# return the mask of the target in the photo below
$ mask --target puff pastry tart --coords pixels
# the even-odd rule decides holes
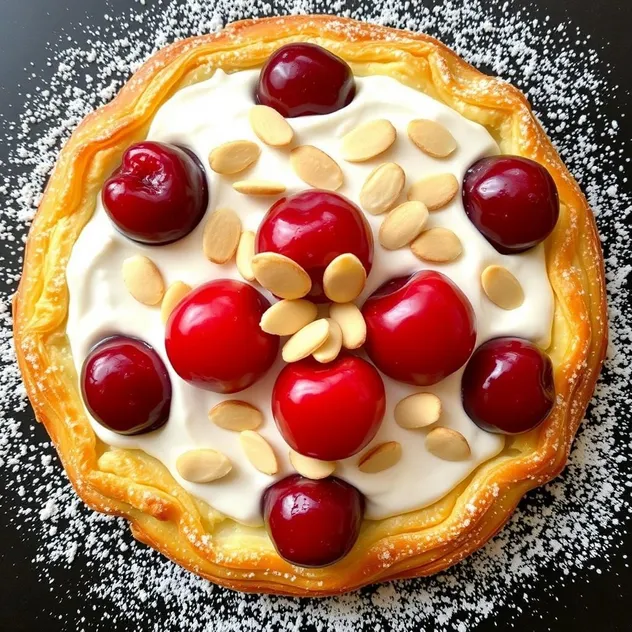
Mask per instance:
[[[94,509],[128,518],[135,536],[197,574],[236,590],[297,595],[332,595],[378,581],[432,574],[457,562],[480,547],[500,529],[526,491],[553,478],[562,468],[596,382],[607,343],[603,264],[593,214],[520,92],[500,80],[484,76],[431,37],[318,15],[239,22],[219,33],[179,42],[159,52],[134,75],[113,102],[87,117],[63,149],[28,237],[23,277],[14,303],[16,347],[26,386],[38,419],[47,427],[77,493]]]

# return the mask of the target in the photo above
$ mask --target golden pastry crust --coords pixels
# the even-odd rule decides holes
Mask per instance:
[[[243,591],[316,596],[338,594],[373,582],[431,574],[449,567],[477,549],[500,529],[526,491],[555,477],[565,465],[575,433],[594,390],[606,348],[607,328],[603,258],[592,212],[580,190],[536,120],[525,97],[512,86],[480,73],[431,37],[332,17],[302,16],[237,22],[219,33],[178,42],[157,53],[127,83],[113,102],[86,117],[63,148],[28,237],[22,281],[14,301],[14,331],[19,365],[38,420],[46,426],[78,495],[92,508],[129,519],[133,534],[186,568],[221,585]],[[540,428],[509,440],[502,453],[481,466],[441,500],[421,510],[378,521],[366,521],[353,551],[336,565],[321,569],[304,569],[285,562],[276,553],[264,529],[242,526],[186,493],[158,461],[138,451],[111,448],[96,438],[85,413],[65,330],[68,302],[65,272],[71,249],[93,212],[100,188],[130,144],[144,138],[155,111],[179,88],[208,78],[219,67],[228,72],[261,66],[275,49],[291,41],[314,41],[345,59],[357,75],[386,74],[443,102],[466,117],[485,126],[504,152],[530,157],[546,167],[554,178],[561,198],[561,218],[546,244],[547,270],[556,299],[552,340],[548,351],[554,364],[557,400],[551,416]]]

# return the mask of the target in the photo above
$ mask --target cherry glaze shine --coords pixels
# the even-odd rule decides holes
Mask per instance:
[[[261,378],[273,364],[278,351],[279,339],[262,331],[259,325],[262,313],[270,307],[270,303],[253,287],[243,282],[231,280],[214,280],[193,290],[176,306],[167,323],[165,343],[168,357],[175,371],[186,381],[198,387],[221,393],[232,393],[245,389]]]
[[[262,505],[265,524],[271,539],[280,556],[290,563],[305,567],[321,567],[330,565],[343,558],[352,548],[358,537],[364,510],[364,498],[358,490],[342,480],[332,477],[320,480],[311,480],[295,474],[275,483],[264,492]]]
[[[139,339],[123,336],[113,336],[103,340],[90,351],[82,367],[81,384],[84,402],[92,416],[107,429],[125,435],[132,435],[152,431],[164,425],[169,417],[172,391],[170,379],[165,365],[152,347]]]
[[[208,201],[208,190],[205,173],[196,157],[186,149],[164,143],[145,141],[131,146],[125,152],[120,166],[105,183],[102,193],[104,208],[119,231],[132,240],[151,245],[161,245],[173,242],[189,234],[197,225],[205,213]]]
[[[266,105],[275,109],[286,118],[317,114],[327,114],[342,109],[352,101],[355,95],[355,81],[351,69],[345,61],[320,46],[307,43],[295,43],[280,47],[268,60],[262,69],[256,91],[256,99],[259,104]]]

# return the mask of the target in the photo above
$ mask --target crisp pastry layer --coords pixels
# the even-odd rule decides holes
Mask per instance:
[[[438,42],[426,36],[329,17],[294,17],[240,22],[218,34],[185,40],[162,50],[138,71],[112,103],[87,117],[63,149],[28,238],[23,279],[14,303],[16,347],[26,386],[38,419],[44,423],[80,496],[93,508],[129,518],[134,535],[189,569],[220,584],[245,591],[317,595],[337,594],[375,581],[430,574],[452,565],[484,544],[506,521],[524,492],[551,479],[564,467],[573,437],[593,391],[607,342],[603,263],[593,217],[585,199],[532,114],[524,97],[509,85],[479,73]],[[549,279],[555,295],[554,325],[549,353],[555,369],[556,405],[548,420],[535,431],[509,439],[502,453],[484,464],[440,501],[418,511],[378,521],[365,521],[358,541],[351,553],[332,567],[317,569],[298,568],[280,559],[263,528],[243,526],[186,493],[159,462],[140,451],[111,448],[96,437],[86,416],[65,330],[68,306],[65,272],[72,247],[93,213],[101,187],[129,145],[145,137],[156,110],[180,88],[208,79],[217,68],[229,72],[261,66],[275,49],[294,40],[318,43],[348,61],[356,75],[384,74],[425,93],[487,128],[503,152],[525,156],[543,164],[555,179],[561,202],[561,213],[556,228],[545,244]]]

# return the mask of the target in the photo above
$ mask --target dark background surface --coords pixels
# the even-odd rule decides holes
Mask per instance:
[[[535,590],[527,608],[516,609],[508,605],[477,627],[477,631],[513,629],[521,632],[540,630],[595,632],[632,631],[632,575],[628,563],[632,548],[632,530],[628,534],[619,553],[613,556],[606,572],[568,582],[552,591],[545,589],[550,581],[545,574],[538,580],[541,590]],[[104,12],[114,13],[129,9],[132,0],[0,0],[0,114],[9,119],[17,119],[24,102],[20,87],[27,73],[37,70],[38,76],[46,77],[47,44],[59,42],[67,33],[80,43],[87,37],[81,24],[102,24]],[[52,589],[37,577],[37,567],[31,563],[37,546],[26,534],[17,531],[0,505],[0,630],[50,631],[66,629],[62,622],[65,612],[82,610],[82,597],[78,584],[74,585],[72,570],[68,571],[68,584],[63,587],[65,597],[62,601],[55,593],[63,588],[57,583]],[[612,67],[614,82],[619,84],[618,107],[632,115],[632,38],[629,33],[632,22],[632,2],[627,0],[538,0],[532,4],[548,13],[554,23],[569,19],[585,33],[591,35],[592,44]],[[0,145],[0,159],[5,161],[10,147]],[[85,630],[91,630],[90,621],[86,621]],[[101,615],[95,611],[95,620]],[[27,413],[25,423],[31,419]]]

